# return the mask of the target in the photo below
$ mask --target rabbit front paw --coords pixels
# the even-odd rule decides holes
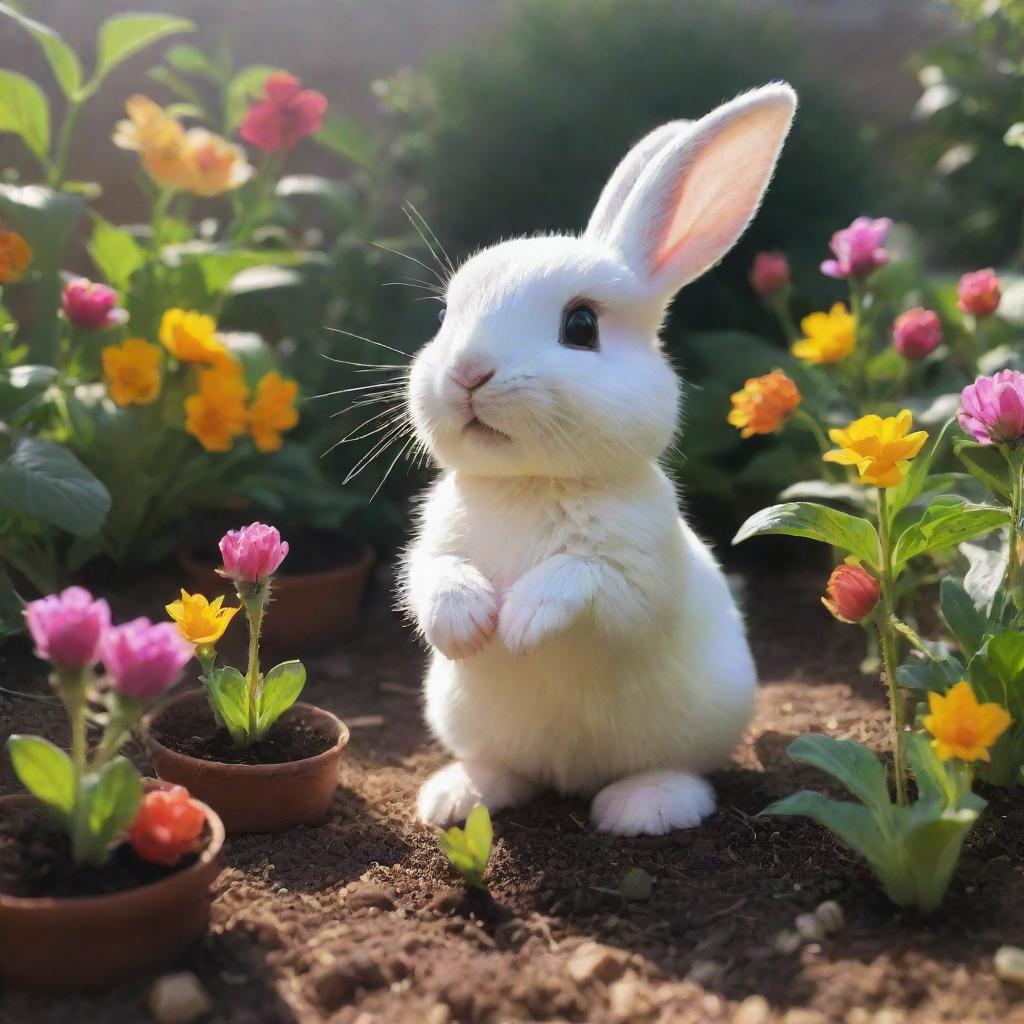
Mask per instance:
[[[426,612],[421,618],[420,624],[426,640],[444,656],[453,660],[465,659],[477,653],[489,644],[495,633],[498,622],[498,603],[493,588],[483,575],[470,567],[465,567],[455,576],[445,577],[431,596]]]
[[[580,612],[583,603],[582,596],[575,591],[563,565],[550,569],[543,564],[517,580],[505,596],[499,618],[498,633],[504,645],[512,654],[523,654],[532,649],[545,639],[568,628]]]

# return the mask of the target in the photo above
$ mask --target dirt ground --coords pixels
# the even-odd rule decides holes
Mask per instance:
[[[973,834],[943,910],[930,921],[896,912],[878,892],[864,866],[812,822],[754,817],[770,800],[823,779],[784,758],[788,740],[810,730],[882,744],[885,716],[881,687],[855,670],[864,645],[860,630],[832,623],[817,603],[822,574],[805,570],[767,577],[747,595],[752,637],[762,677],[757,716],[733,764],[714,776],[720,811],[701,828],[663,838],[614,839],[590,831],[585,802],[553,799],[495,816],[496,843],[489,878],[494,904],[466,898],[430,832],[412,819],[415,786],[446,758],[423,729],[417,689],[425,656],[390,609],[388,573],[380,571],[359,637],[338,650],[307,661],[311,681],[305,697],[342,715],[353,731],[333,814],[327,825],[278,836],[239,836],[226,844],[208,938],[194,945],[172,969],[195,971],[215,1003],[209,1021],[236,1024],[330,1021],[342,1024],[550,1021],[768,1024],[941,1024],[945,1022],[1024,1022],[1024,992],[996,979],[991,956],[1002,943],[1024,944],[1024,807],[1019,797],[990,793],[991,805]],[[0,1021],[51,1024],[146,1021],[149,978],[100,996],[60,998],[0,992]],[[0,735],[15,727],[64,742],[60,720],[47,706],[0,695]],[[845,926],[819,941],[793,941],[794,918],[832,899],[845,911]],[[19,646],[0,649],[0,685],[39,692],[43,674]],[[648,900],[624,899],[619,881],[633,867],[654,879]],[[4,757],[0,785],[7,792],[15,786]]]

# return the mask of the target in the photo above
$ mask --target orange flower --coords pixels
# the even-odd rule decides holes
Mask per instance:
[[[120,344],[105,346],[100,353],[108,393],[117,406],[144,405],[153,402],[159,394],[161,384],[160,375],[161,351],[159,347],[139,338],[129,338]]]
[[[223,452],[230,450],[234,438],[247,432],[247,414],[245,406],[248,390],[242,379],[240,370],[225,364],[200,372],[198,391],[185,399],[186,432],[197,439],[206,451]]]
[[[748,379],[742,389],[731,396],[732,408],[727,418],[729,423],[739,429],[743,438],[748,438],[756,434],[768,434],[776,431],[783,426],[787,416],[800,404],[801,396],[794,382],[782,371],[774,371],[764,376]]]
[[[979,703],[969,682],[961,680],[944,695],[929,691],[928,698],[931,713],[923,719],[924,728],[933,735],[932,746],[941,760],[956,758],[963,761],[991,761],[989,750],[1013,721],[1006,709],[996,702]]]
[[[258,383],[255,397],[249,409],[249,428],[257,449],[262,453],[279,449],[282,445],[281,433],[294,427],[298,421],[298,414],[294,406],[299,387],[295,381],[285,379],[274,370],[264,375]]]
[[[138,813],[128,833],[128,841],[139,856],[150,862],[170,867],[176,865],[184,855],[196,851],[206,820],[206,815],[201,805],[190,797],[186,788],[172,785],[169,789],[154,790],[144,796]]]
[[[875,608],[880,598],[880,583],[852,559],[833,570],[828,581],[826,596],[821,599],[823,604],[836,619],[849,623],[857,623],[867,617]]]
[[[173,307],[162,315],[159,330],[160,341],[171,354],[181,362],[190,362],[218,364],[230,359],[228,351],[216,333],[216,323],[212,317],[193,311]]]
[[[195,128],[186,132],[183,158],[188,168],[188,182],[184,189],[200,196],[213,196],[236,189],[249,180],[253,172],[242,148],[205,129]]]
[[[0,220],[0,284],[12,283],[21,279],[30,263],[32,258],[32,249],[24,238],[15,231],[6,228]]]

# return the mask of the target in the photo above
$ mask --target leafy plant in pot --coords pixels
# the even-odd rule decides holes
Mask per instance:
[[[225,608],[221,597],[210,602],[202,595],[182,591],[181,599],[167,607],[183,636],[194,644],[204,690],[179,694],[151,712],[143,722],[144,737],[156,773],[161,779],[187,786],[219,812],[229,832],[276,832],[302,824],[319,824],[326,818],[338,783],[338,765],[349,735],[346,725],[328,711],[297,701],[306,681],[305,667],[297,660],[284,661],[263,674],[260,663],[260,641],[275,576],[290,548],[275,528],[257,522],[238,531],[228,531],[219,544],[224,565],[219,572],[232,580],[241,605]],[[246,673],[227,665],[218,665],[215,646],[239,608],[244,609],[249,632]]]
[[[81,588],[74,587],[28,604],[25,617],[38,654],[53,665],[52,684],[69,717],[72,737],[70,755],[40,736],[12,735],[7,744],[17,776],[31,794],[0,798],[0,979],[9,984],[50,989],[97,989],[166,963],[206,930],[210,903],[209,887],[219,870],[218,856],[225,835],[222,823],[210,808],[192,799],[184,788],[144,782],[133,764],[117,753],[146,708],[178,679],[193,650],[171,625],[140,619],[112,627],[108,605]],[[90,750],[88,735],[90,721],[103,726],[99,742]],[[92,708],[98,699],[105,710],[95,715]],[[104,674],[96,676],[96,663],[103,662]]]

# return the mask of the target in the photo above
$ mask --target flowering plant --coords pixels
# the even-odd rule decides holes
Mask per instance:
[[[175,684],[194,650],[170,624],[153,624],[143,617],[119,626],[112,625],[108,603],[77,586],[29,603],[24,616],[38,656],[50,662],[53,672],[50,680],[69,717],[72,735],[70,756],[42,737],[14,734],[6,741],[16,774],[28,790],[61,822],[68,834],[75,864],[103,865],[115,845],[130,831],[130,840],[142,857],[169,865],[175,863],[188,846],[180,846],[175,857],[165,848],[159,857],[149,856],[142,837],[152,830],[138,816],[153,799],[152,794],[144,799],[141,778],[132,763],[117,753],[147,707]],[[91,722],[103,727],[98,742],[90,749],[87,732]],[[94,715],[89,705],[100,701],[104,711]],[[190,816],[203,818],[202,810],[190,805]],[[202,826],[202,821],[188,838],[194,842]],[[102,674],[96,675],[96,663],[102,664]]]
[[[254,523],[239,530],[231,530],[219,541],[222,560],[221,574],[233,581],[240,606],[224,608],[222,596],[211,602],[201,595],[191,595],[182,589],[180,600],[168,604],[167,610],[184,639],[195,645],[195,655],[202,668],[201,676],[216,722],[227,729],[234,743],[240,747],[249,747],[263,739],[277,720],[298,698],[305,684],[306,672],[300,661],[292,660],[277,664],[264,675],[260,667],[259,644],[263,620],[270,598],[273,578],[288,552],[289,544],[281,539],[278,529],[259,523]],[[240,608],[244,608],[249,632],[248,661],[245,675],[231,666],[217,666],[215,646]]]

